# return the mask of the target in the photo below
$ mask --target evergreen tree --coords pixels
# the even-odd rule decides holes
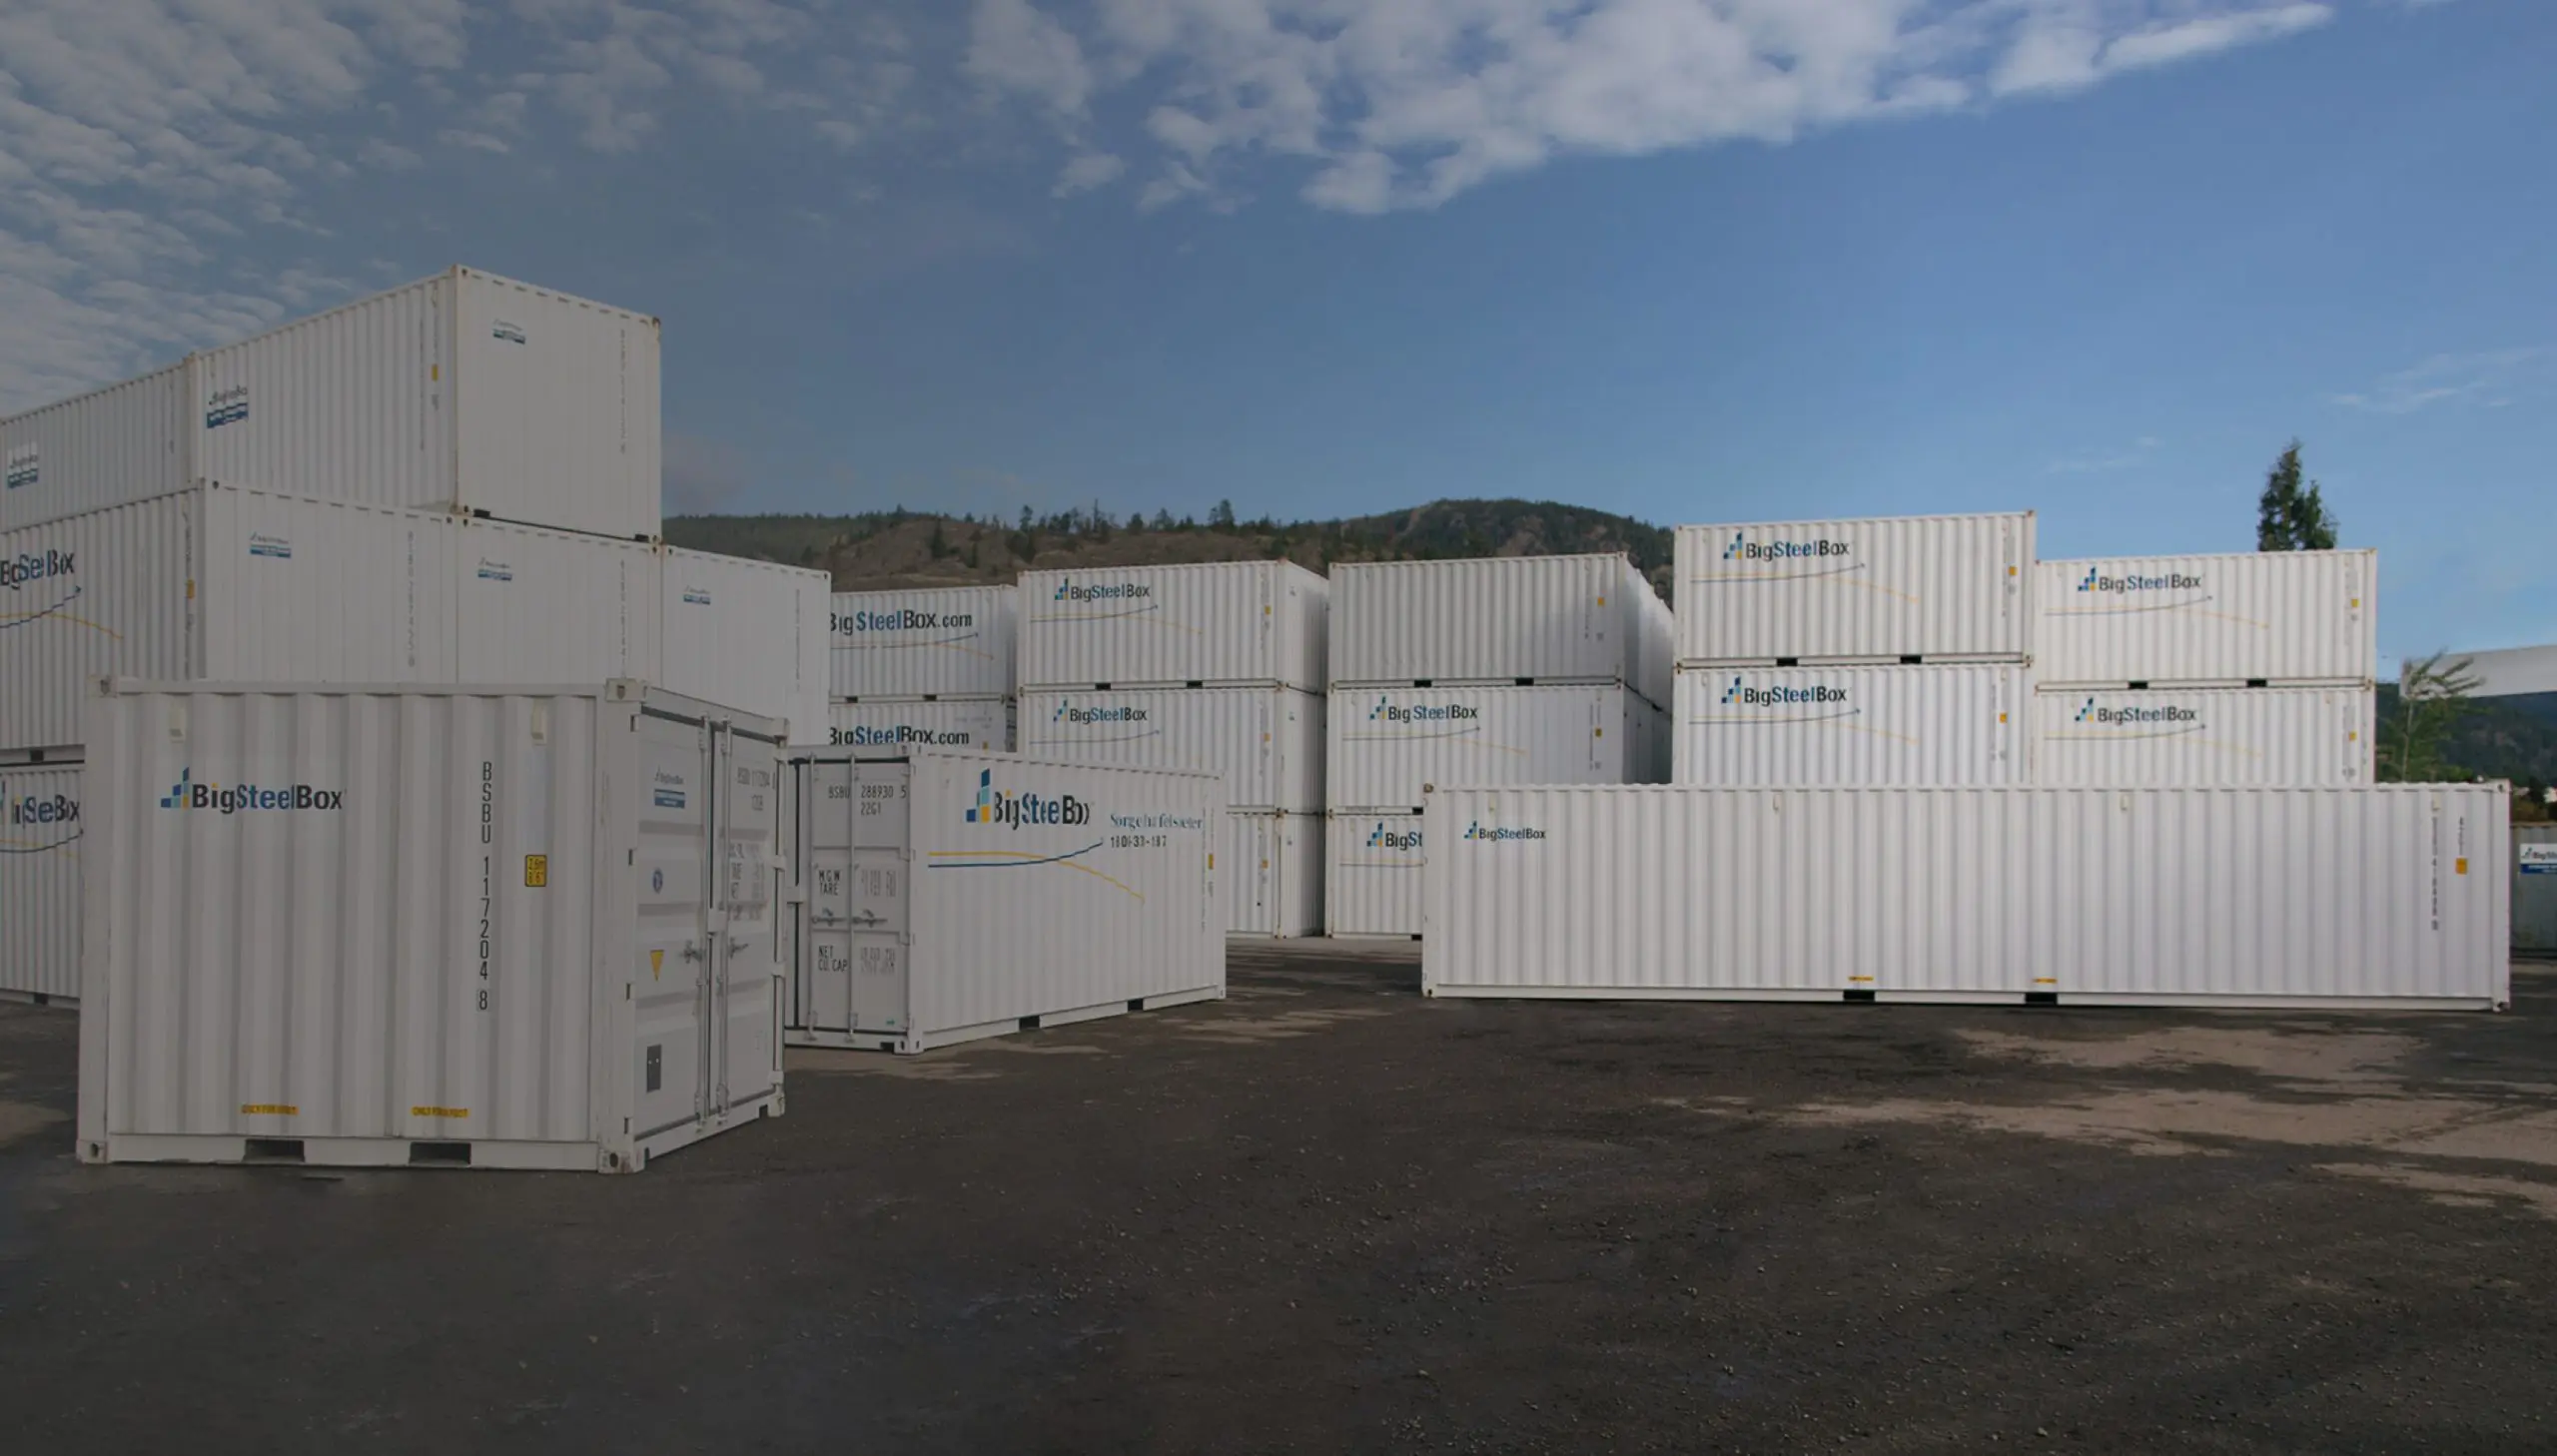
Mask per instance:
[[[2335,548],[2337,536],[2335,520],[2323,503],[2319,483],[2312,479],[2302,486],[2301,442],[2294,438],[2268,472],[2265,488],[2259,498],[2258,551],[2327,550]]]

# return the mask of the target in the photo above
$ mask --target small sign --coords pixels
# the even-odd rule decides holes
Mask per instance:
[[[527,854],[524,861],[524,884],[526,888],[545,888],[547,881],[547,857],[543,854]]]
[[[411,1109],[411,1116],[420,1118],[456,1119],[467,1118],[470,1114],[468,1108],[427,1105],[414,1105]]]
[[[652,949],[650,953],[652,972],[652,980],[661,980],[661,974],[664,951],[660,949]]]
[[[240,1110],[243,1115],[263,1115],[296,1116],[300,1113],[297,1104],[264,1103],[246,1103],[241,1105]]]
[[[2523,843],[2518,848],[2518,869],[2522,874],[2557,874],[2557,842]]]

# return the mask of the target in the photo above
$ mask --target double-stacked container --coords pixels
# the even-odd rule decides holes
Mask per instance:
[[[1648,783],[1664,778],[1669,750],[1664,709],[1670,697],[1670,613],[1632,562],[1617,553],[1339,564],[1333,567],[1327,762],[1326,923],[1332,936],[1414,937],[1421,932],[1420,869],[1441,826],[1423,822],[1425,795],[1439,785]]]
[[[541,684],[633,677],[795,724],[824,718],[824,578],[821,574],[669,549],[660,544],[657,321],[459,268],[110,386],[0,420],[0,764],[33,768],[81,760],[81,696],[94,678],[391,684]],[[53,880],[76,873],[76,848],[59,836],[0,861],[0,918],[26,928],[53,914]],[[47,927],[0,953],[0,996],[74,997],[76,936]]]
[[[1324,578],[1284,560],[1023,573],[1018,588],[1019,746],[1024,757],[1137,768],[1197,769],[1217,775],[1226,785],[1219,881],[1231,933],[1281,938],[1314,934],[1322,927],[1319,818],[1324,802],[1323,697],[1329,594]]]
[[[2115,558],[2042,562],[2038,572],[2037,690],[2030,715],[2031,752],[2038,782],[2103,787],[2296,785],[2355,786],[2373,781],[2376,552],[2349,550]]]
[[[1017,591],[1009,586],[833,593],[829,618],[830,716],[821,742],[859,750],[1012,751],[1016,709]]]
[[[1676,536],[1677,602],[1673,782],[1718,785],[1994,785],[2026,782],[2034,630],[2034,515],[2022,513],[1680,526]]]

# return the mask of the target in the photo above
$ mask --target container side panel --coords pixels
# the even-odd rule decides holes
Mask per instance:
[[[1407,814],[1351,815],[1345,812],[1332,814],[1325,823],[1325,857],[1322,908],[1328,935],[1406,937],[1421,934],[1423,869],[1428,841],[1421,816]]]
[[[1523,678],[1626,682],[1658,702],[1665,687],[1666,659],[1653,663],[1647,644],[1656,599],[1647,584],[1620,555],[1577,555],[1412,562],[1344,563],[1332,568],[1331,678],[1335,683],[1496,682]]]
[[[0,564],[7,574],[0,590],[0,678],[9,688],[0,698],[0,749],[68,749],[81,743],[83,707],[91,678],[112,675],[183,679],[194,673],[192,563],[200,496],[189,490],[0,534]]]
[[[203,677],[214,681],[315,683],[451,683],[458,671],[454,610],[456,522],[449,516],[227,489],[207,490],[200,548]]]
[[[829,621],[831,693],[837,699],[937,696],[1006,697],[1015,693],[1018,591],[1010,586],[831,594]]]
[[[2022,658],[2031,651],[2034,517],[2023,513],[1681,526],[1676,534],[1678,661],[1694,663],[1763,662],[1779,658],[1893,658],[1912,655]]]
[[[1307,674],[1311,654],[1302,646],[1324,599],[1297,580],[1308,573],[1285,562],[1259,561],[1023,573],[1019,586],[1018,664],[1022,687],[1234,685],[1271,682],[1318,691],[1324,685]]]
[[[659,676],[662,562],[660,549],[637,543],[489,521],[467,521],[459,527],[454,558],[458,677],[464,683],[558,684],[625,677],[655,680]]]
[[[659,330],[653,319],[474,272],[458,274],[456,392],[459,426],[458,497],[464,506],[494,517],[625,538],[657,536],[661,528]]]
[[[169,493],[189,484],[186,365],[176,365],[0,420],[0,462],[5,462],[4,483],[0,483],[0,530],[13,530]]]
[[[1957,664],[1937,666],[1690,670],[1679,674],[1676,694],[1674,780],[1681,783],[1746,785],[1957,784],[2019,783],[2026,779],[2023,718],[2030,681],[2021,666]]]
[[[1628,689],[1607,686],[1483,686],[1440,688],[1340,688],[1331,693],[1327,714],[1326,791],[1332,810],[1417,810],[1428,785],[1527,783],[1624,783],[1654,778],[1660,714]]]
[[[2375,551],[2352,550],[2117,558],[2039,563],[2037,667],[2046,684],[2125,685],[2364,682],[2375,676]]]
[[[952,698],[923,702],[879,701],[830,705],[829,746],[897,752],[930,749],[949,751],[1010,751],[1013,740],[1014,704],[1002,698]]]
[[[2108,690],[2054,690],[2035,694],[2032,705],[2032,755],[2037,783],[2104,787],[2298,785],[2350,786],[2372,782],[2374,693],[2365,686],[2322,688]]]
[[[193,356],[189,426],[195,445],[195,476],[233,487],[449,511],[453,504],[449,281],[439,276],[382,294],[252,339]]]
[[[1318,935],[1322,930],[1321,903],[1323,820],[1316,815],[1234,812],[1228,815],[1228,840],[1218,865],[1219,890],[1225,901],[1226,927],[1231,934],[1278,938]]]
[[[1231,806],[1239,809],[1310,812],[1321,808],[1323,698],[1290,688],[1203,688],[1094,691],[1033,690],[1022,699],[1021,751],[1027,756],[1130,767],[1182,769],[1218,774]]]
[[[0,923],[8,928],[0,940],[0,991],[69,999],[80,995],[80,875],[84,842],[84,792],[80,765],[0,768],[0,803],[5,803],[7,820],[0,841]]]
[[[828,579],[823,573],[686,550],[668,549],[663,555],[661,682],[676,692],[764,716],[790,719],[796,740],[821,739],[827,725],[825,639]]]

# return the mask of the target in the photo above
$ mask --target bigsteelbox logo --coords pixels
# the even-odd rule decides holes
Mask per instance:
[[[208,397],[205,412],[205,428],[211,429],[247,420],[250,416],[250,391],[245,384],[216,391]]]
[[[2114,707],[2102,705],[2091,695],[2073,717],[2076,723],[2111,727],[2197,726],[2197,711],[2191,708],[2171,705]]]
[[[1476,820],[1470,822],[1462,837],[1466,841],[1487,843],[1533,841],[1540,841],[1547,838],[1547,832],[1541,828],[1501,825],[1488,825]]]
[[[244,812],[334,812],[342,807],[342,791],[316,787],[306,783],[272,787],[247,784],[228,786],[193,780],[190,766],[158,804],[163,810],[203,810],[228,815]]]
[[[15,590],[38,581],[76,573],[76,551],[43,550],[23,552],[7,557],[0,557],[0,586]]]
[[[2200,590],[2203,585],[2202,578],[2196,575],[2170,571],[2154,575],[2129,573],[2119,576],[2104,575],[2099,568],[2091,566],[2076,587],[2077,592],[2089,594],[2124,594],[2173,590]]]
[[[1365,841],[1368,848],[1407,852],[1418,852],[1423,846],[1423,831],[1418,829],[1402,830],[1391,830],[1380,820]]]
[[[1811,706],[1845,706],[1850,694],[1846,688],[1826,685],[1800,687],[1781,685],[1758,687],[1748,686],[1742,677],[1735,676],[1721,697],[1721,703],[1727,706],[1760,707]]]
[[[877,632],[898,632],[973,627],[973,614],[962,612],[941,613],[909,608],[890,608],[883,610],[858,610],[848,613],[831,613],[831,626],[834,634],[849,636]]]
[[[1479,722],[1481,711],[1479,706],[1456,702],[1430,703],[1422,702],[1396,703],[1381,695],[1369,711],[1368,722],[1402,725],[1442,725]]]
[[[1134,705],[1094,708],[1077,708],[1068,700],[1062,700],[1052,714],[1051,722],[1082,725],[1137,724],[1147,722],[1150,716],[1150,709]]]
[[[1132,601],[1153,597],[1154,589],[1151,584],[1124,582],[1077,584],[1071,578],[1060,581],[1053,596],[1053,601],[1083,603]]]
[[[832,744],[836,746],[895,748],[952,746],[957,747],[973,746],[976,740],[972,732],[965,730],[939,730],[902,724],[892,725],[857,724],[850,727],[838,727],[830,730]]]
[[[1004,824],[1015,830],[1035,826],[1073,826],[1089,824],[1092,816],[1092,806],[1070,794],[1042,795],[1033,789],[1011,794],[993,785],[991,770],[982,771],[975,803],[964,811],[964,823],[986,825]]]
[[[1750,563],[1796,562],[1842,558],[1852,554],[1851,542],[1821,537],[1799,540],[1776,539],[1760,541],[1749,540],[1745,532],[1736,531],[1722,553],[1723,560]]]
[[[5,469],[5,487],[10,490],[38,484],[40,476],[40,446],[26,445],[11,449],[7,454]]]
[[[12,835],[0,843],[0,855],[38,854],[60,849],[81,838],[81,800],[66,794],[21,793],[0,782],[0,801],[5,801]]]

